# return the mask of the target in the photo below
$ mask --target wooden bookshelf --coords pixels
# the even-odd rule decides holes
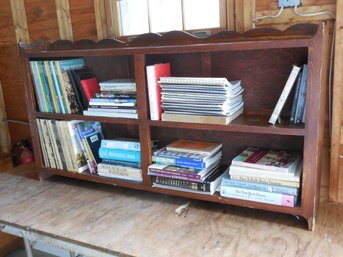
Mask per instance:
[[[325,53],[323,39],[326,29],[324,23],[319,25],[311,24],[301,24],[293,26],[284,31],[272,29],[254,29],[244,33],[228,32],[221,32],[208,38],[196,38],[184,32],[171,32],[163,35],[147,34],[137,37],[133,42],[127,43],[109,39],[96,42],[88,40],[73,42],[62,40],[54,42],[36,41],[29,45],[20,44],[21,59],[24,66],[26,97],[34,149],[40,175],[51,174],[138,189],[216,202],[291,214],[304,217],[307,221],[310,231],[314,228],[319,198],[320,166],[324,131],[325,99],[326,92],[325,77],[322,70],[321,61]],[[151,187],[151,179],[147,174],[147,168],[151,163],[151,139],[158,139],[160,147],[179,138],[220,142],[224,145],[221,165],[229,165],[232,158],[248,146],[254,146],[301,151],[304,159],[301,187],[301,198],[297,207],[292,208],[226,198],[215,195],[205,195]],[[86,173],[82,174],[48,168],[44,167],[35,118],[100,121],[103,125],[105,137],[124,136],[140,138],[142,159],[143,183],[131,183]],[[56,59],[82,57],[100,81],[116,78],[136,78],[138,119],[111,118],[43,113],[38,111],[29,64],[30,60],[55,60]],[[243,115],[227,125],[199,124],[176,122],[150,121],[149,116],[149,104],[145,70],[146,66],[164,62],[170,62],[173,76],[202,77],[225,77],[231,80],[242,80],[245,107]],[[281,124],[269,125],[268,120],[279,97],[293,65],[308,63],[308,89],[306,99],[306,124],[295,125],[288,123],[291,107],[291,101],[287,102],[283,111]]]

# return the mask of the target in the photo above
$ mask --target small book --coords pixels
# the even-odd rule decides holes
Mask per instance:
[[[96,95],[95,94],[100,92],[100,88],[98,82],[98,81],[94,76],[93,78],[85,79],[80,81],[81,85],[86,97],[87,101],[89,102],[91,98],[92,98]]]
[[[203,141],[199,141],[183,139],[179,139],[179,140],[173,142],[167,145],[166,148],[169,151],[173,151],[189,153],[193,153],[202,154],[206,155],[211,156],[216,153],[221,149],[222,145],[223,144],[210,142]]]
[[[296,79],[301,68],[295,65],[294,64],[291,72],[286,83],[282,92],[275,107],[271,116],[268,123],[275,124],[278,119],[283,108],[289,95],[292,88]]]

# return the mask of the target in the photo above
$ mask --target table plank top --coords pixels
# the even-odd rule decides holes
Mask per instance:
[[[279,214],[240,207],[230,206],[136,190],[64,178],[55,176],[43,181],[39,181],[22,175],[18,172],[0,173],[0,222],[12,225],[71,242],[116,254],[139,256],[254,256],[258,253],[259,256],[338,256],[343,250],[343,215],[339,215],[343,210],[343,206],[330,203],[321,203],[319,218],[314,232],[307,231],[306,224],[289,215]],[[189,210],[179,217],[175,212],[175,208],[190,201]],[[26,167],[27,174],[33,167]]]

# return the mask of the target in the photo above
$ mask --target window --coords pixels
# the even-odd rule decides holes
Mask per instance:
[[[174,30],[196,30],[225,28],[226,26],[226,12],[220,11],[226,9],[225,4],[227,0],[118,0],[111,2],[116,6],[112,6],[115,14],[112,19],[116,36],[127,36],[141,34],[151,32],[164,32]]]

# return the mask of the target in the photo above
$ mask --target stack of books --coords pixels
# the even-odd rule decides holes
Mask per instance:
[[[95,94],[96,97],[90,98],[88,109],[83,112],[84,115],[91,116],[113,117],[122,118],[138,118],[137,112],[136,101],[136,82],[132,79],[112,79],[112,80],[101,82],[99,83],[100,87],[100,92]]]
[[[258,147],[249,147],[233,159],[231,165],[222,180],[220,192],[221,196],[245,200],[272,204],[291,207],[295,207],[299,196],[300,181],[302,169],[302,158],[300,153],[279,150],[256,148]]]
[[[44,161],[44,166],[52,168],[61,169],[73,172],[82,172],[97,173],[97,165],[100,160],[98,153],[103,134],[100,122],[78,121],[79,120],[64,121],[52,120],[44,119],[36,119]]]
[[[207,78],[185,77],[161,77],[159,82],[161,87],[162,103],[162,107],[164,112],[162,115],[162,121],[190,122],[199,123],[222,124],[227,124],[243,113],[244,104],[242,95],[243,91],[240,81],[234,81],[230,82],[225,78]]]
[[[114,139],[105,139],[101,141],[101,145],[99,149],[99,155],[102,161],[98,166],[98,175],[103,176],[119,179],[122,179],[137,182],[141,182],[142,180],[141,160],[140,143],[137,139],[120,138]],[[156,142],[157,141],[153,141],[153,147]]]
[[[169,189],[208,194],[214,194],[219,184],[224,171],[219,166],[222,153],[221,149],[222,145],[218,143],[180,139],[158,150],[153,152],[152,159],[154,163],[148,167],[148,173],[151,177],[154,187],[167,188]]]

